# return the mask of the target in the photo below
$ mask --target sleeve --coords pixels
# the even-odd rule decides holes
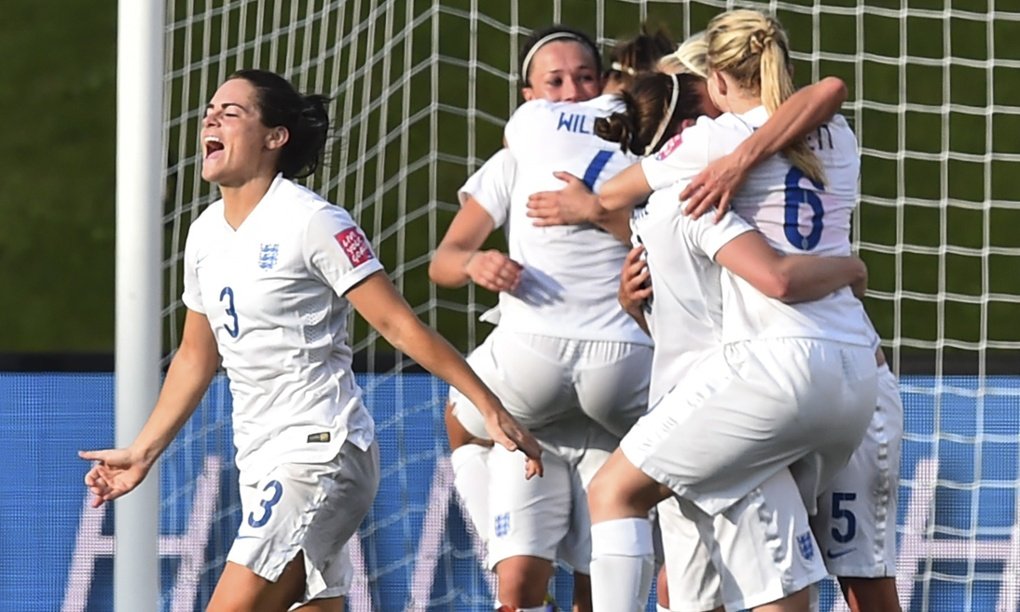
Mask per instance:
[[[197,254],[199,239],[201,232],[200,228],[196,230],[196,225],[192,224],[186,239],[184,258],[184,271],[182,301],[188,309],[205,315],[206,310],[203,304],[200,285],[197,270]]]
[[[646,157],[641,162],[641,166],[649,185],[653,191],[664,189],[679,181],[688,181],[704,169],[710,160],[708,129],[704,119],[700,119],[697,125],[688,128],[672,137],[655,155]]]
[[[488,159],[482,167],[469,177],[465,183],[458,191],[459,202],[463,206],[469,196],[473,197],[486,211],[493,218],[495,228],[501,227],[506,221],[509,212],[511,188],[515,179],[516,165],[513,157],[508,149],[501,149]]]
[[[688,236],[695,245],[708,257],[714,261],[717,253],[728,243],[744,233],[755,230],[750,224],[737,214],[731,213],[723,216],[721,220],[715,222],[712,215],[704,215],[695,220],[683,215],[683,219],[687,220]]]
[[[310,216],[306,231],[306,239],[304,245],[306,262],[314,274],[341,296],[372,273],[384,269],[374,253],[366,236],[345,210],[337,206],[330,205],[324,207]]]

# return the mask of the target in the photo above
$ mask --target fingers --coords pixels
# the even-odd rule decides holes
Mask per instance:
[[[691,181],[688,184],[682,191],[678,197],[681,202],[686,201],[693,197],[705,184],[704,172],[701,172]]]
[[[528,480],[536,476],[541,477],[544,475],[544,467],[540,459],[527,458],[525,465],[525,479]]]
[[[492,438],[494,443],[504,447],[509,451],[514,452],[518,450],[518,446],[514,440],[505,432],[497,430],[497,432],[493,432]]]
[[[476,256],[477,263],[475,263],[470,271],[472,280],[477,284],[488,290],[496,292],[506,291],[511,292],[516,290],[520,282],[523,267],[517,262],[497,251],[486,251]]]
[[[695,219],[700,218],[710,207],[710,200],[707,189],[701,189],[684,203],[683,213]]]
[[[102,462],[107,459],[111,452],[108,448],[107,450],[78,451],[78,456],[84,460],[93,461],[98,461]]]
[[[555,171],[553,174],[554,177],[567,183],[579,183],[582,181],[577,177],[570,173],[563,171]]]

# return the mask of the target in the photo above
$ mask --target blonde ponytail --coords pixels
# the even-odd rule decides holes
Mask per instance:
[[[754,10],[731,10],[718,15],[710,21],[707,32],[708,46],[707,58],[710,69],[725,72],[734,78],[741,86],[758,93],[770,117],[795,91],[789,67],[788,41],[780,23],[774,18]],[[803,138],[783,150],[792,165],[798,167],[807,177],[816,182],[824,183],[824,172],[821,164]]]

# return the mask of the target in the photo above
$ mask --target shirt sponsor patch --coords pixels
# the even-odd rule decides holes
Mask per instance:
[[[656,159],[660,161],[663,160],[671,154],[682,142],[682,134],[679,133],[675,135],[663,145],[657,154]]]
[[[344,230],[335,235],[335,238],[353,266],[356,267],[374,258],[374,255],[368,242],[364,235],[356,228],[352,227]]]

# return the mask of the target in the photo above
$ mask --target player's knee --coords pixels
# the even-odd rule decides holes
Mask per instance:
[[[548,585],[553,573],[551,561],[535,557],[523,556],[517,556],[502,560],[497,565],[495,569],[498,581],[498,596],[501,604],[515,608],[530,608],[542,605],[545,600],[548,589]]]

